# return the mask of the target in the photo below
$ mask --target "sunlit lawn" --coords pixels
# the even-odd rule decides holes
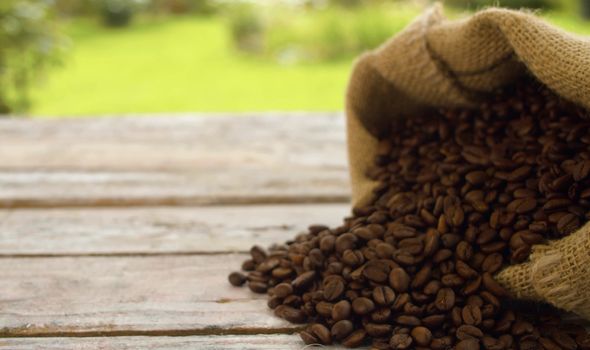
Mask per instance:
[[[342,108],[343,96],[351,62],[305,65],[283,66],[271,62],[247,57],[233,52],[224,24],[220,19],[187,18],[168,20],[158,24],[138,24],[126,30],[108,30],[88,23],[76,24],[82,28],[72,28],[75,49],[62,68],[53,72],[43,86],[36,92],[32,115],[77,115],[123,113],[146,113],[200,111],[318,110],[338,110]]]
[[[124,30],[106,29],[90,21],[77,22],[67,26],[75,46],[63,67],[51,72],[49,78],[34,94],[34,102],[31,114],[41,116],[77,116],[105,114],[184,112],[194,111],[201,112],[290,110],[342,110],[344,93],[352,60],[318,64],[280,65],[270,60],[257,59],[237,54],[232,48],[225,24],[220,18],[181,17],[137,23]],[[550,13],[547,17],[553,22],[569,30],[590,35],[590,24],[559,13]]]

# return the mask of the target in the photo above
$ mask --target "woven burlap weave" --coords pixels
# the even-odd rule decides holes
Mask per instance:
[[[473,106],[487,97],[496,88],[509,84],[526,74],[531,74],[558,94],[585,107],[590,107],[590,41],[573,35],[551,26],[529,13],[499,9],[487,9],[463,20],[451,21],[444,18],[438,5],[425,12],[400,33],[374,51],[364,54],[358,59],[350,79],[346,102],[349,158],[354,205],[361,205],[370,200],[375,183],[366,178],[367,171],[373,161],[379,135],[390,133],[391,120],[395,118],[407,118],[432,108]],[[587,225],[566,239],[543,246],[536,246],[529,263],[510,267],[498,274],[498,279],[517,297],[548,302],[565,310],[572,311],[590,319],[590,276],[588,272],[590,261],[590,227]]]

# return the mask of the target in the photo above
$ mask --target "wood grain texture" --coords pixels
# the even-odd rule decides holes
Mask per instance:
[[[243,254],[200,256],[134,257],[103,258],[97,257],[27,258],[0,258],[0,326],[0,337],[64,335],[71,336],[126,335],[163,335],[284,333],[292,331],[295,326],[275,317],[266,306],[266,296],[252,293],[246,288],[233,287],[226,281],[229,271],[237,270],[247,256]]]
[[[322,349],[330,350],[345,349],[340,346],[306,346],[297,335],[226,335],[224,336],[200,336],[178,337],[113,337],[105,338],[101,337],[93,338],[24,338],[0,339],[0,349],[23,350],[34,349],[57,350],[94,350],[98,349],[121,350],[134,350],[138,349],[153,350],[192,350],[196,349],[205,350],[274,350],[278,349],[285,350]],[[361,350],[368,348],[357,348]]]
[[[227,203],[346,202],[349,196],[344,124],[343,118],[337,114],[315,113],[292,114],[190,116],[108,118],[38,120],[18,119],[0,119],[0,206],[7,207],[170,205],[193,205]]]
[[[0,256],[31,255],[85,255],[94,254],[111,255],[134,254],[156,254],[244,252],[256,243],[264,247],[290,239],[311,224],[320,223],[334,226],[341,223],[343,217],[349,213],[349,206],[345,204],[298,205],[266,205],[193,207],[85,208],[33,209],[0,210]]]

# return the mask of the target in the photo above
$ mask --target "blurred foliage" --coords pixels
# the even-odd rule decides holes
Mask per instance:
[[[229,28],[234,45],[240,50],[244,52],[258,54],[262,53],[264,49],[265,21],[257,6],[245,3],[239,3],[228,7],[226,14],[228,18]]]
[[[147,4],[147,2],[143,0],[97,0],[98,6],[103,21],[107,26],[116,27],[123,27],[128,25],[131,21],[133,16],[142,6]]]
[[[352,8],[345,6],[340,6],[315,9],[280,6],[267,7],[262,10],[251,5],[244,4],[233,6],[229,16],[232,37],[235,47],[242,51],[264,56],[286,64],[301,62],[309,62],[330,61],[350,58],[364,51],[375,48],[404,27],[412,17],[418,14],[417,8],[398,3],[376,3],[372,6],[364,6]]]
[[[48,0],[0,0],[0,113],[25,111],[30,105],[29,93],[31,86],[45,71],[48,66],[58,63],[61,55],[66,46],[66,39],[60,33],[59,29],[54,21],[53,2]]]
[[[557,8],[561,6],[561,1],[557,0],[446,0],[445,4],[456,7],[469,9],[472,10],[493,6],[499,6],[514,9],[536,9],[549,10]]]
[[[150,10],[157,12],[161,12],[173,14],[184,14],[191,13],[207,15],[215,13],[219,6],[214,0],[151,0],[150,5]]]

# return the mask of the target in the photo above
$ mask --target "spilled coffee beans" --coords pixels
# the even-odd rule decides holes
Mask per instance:
[[[590,337],[580,325],[564,324],[553,310],[523,310],[511,306],[508,293],[494,278],[494,274],[507,265],[526,261],[533,245],[570,234],[590,218],[590,114],[554,95],[534,82],[525,82],[472,110],[446,110],[394,122],[391,136],[381,141],[370,177],[378,182],[371,204],[354,209],[342,226],[333,228],[317,225],[283,245],[269,249],[251,248],[251,258],[241,266],[248,274],[232,273],[228,280],[236,286],[246,283],[253,292],[269,294],[268,304],[277,315],[291,322],[311,324],[300,335],[305,343],[329,344],[335,342],[354,347],[369,343],[376,349],[492,350],[515,349],[590,349]]]

